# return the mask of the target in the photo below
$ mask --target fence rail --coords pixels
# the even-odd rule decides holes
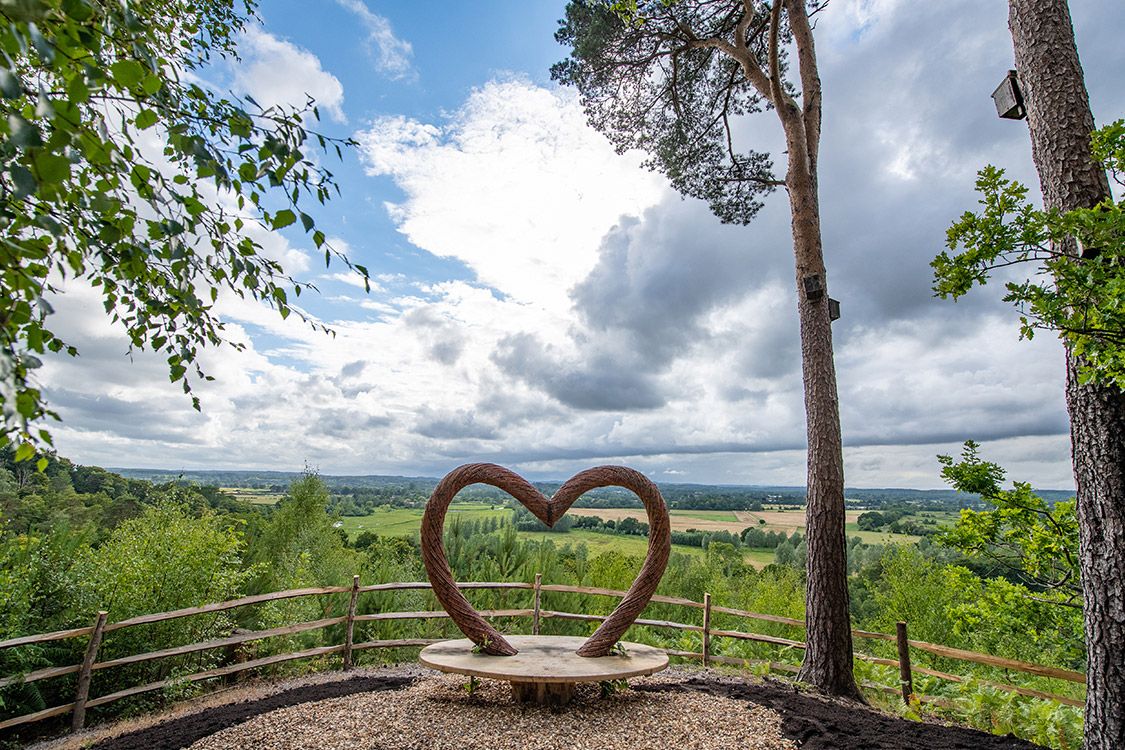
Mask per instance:
[[[295,660],[341,654],[345,669],[352,667],[354,652],[371,649],[417,647],[439,642],[433,639],[387,639],[353,643],[356,623],[401,620],[449,619],[445,611],[389,611],[357,615],[357,597],[363,593],[430,589],[428,582],[397,582],[361,586],[356,575],[351,586],[317,587],[287,590],[108,622],[106,612],[98,612],[92,625],[0,641],[0,650],[89,636],[83,663],[47,668],[0,678],[0,688],[78,673],[75,701],[0,721],[0,730],[71,713],[73,731],[83,727],[85,710],[180,683],[193,683]],[[237,632],[230,636],[97,662],[102,635],[112,631],[286,599],[349,593],[347,614],[256,631]],[[88,695],[93,672],[231,646],[274,637],[323,629],[337,625],[345,625],[345,643],[257,658],[132,687],[89,699]],[[922,674],[953,682],[965,682],[969,677],[911,665],[910,650],[915,649],[942,657],[1049,678],[1085,684],[1084,673],[909,639],[905,623],[900,623],[895,635],[853,629],[854,637],[897,643],[898,660],[856,653],[856,659],[900,669],[900,687],[865,683],[866,688],[902,694],[904,699],[947,705],[945,699],[914,695],[912,674]],[[766,634],[714,628],[711,617],[721,615],[804,628],[803,620],[712,605],[710,594],[705,594],[703,602],[654,594],[650,602],[703,610],[702,625],[655,619],[636,619],[635,625],[701,633],[701,651],[663,650],[670,656],[745,667],[766,664],[774,671],[797,672],[794,666],[767,660],[756,660],[712,654],[712,638],[747,640],[796,649],[805,649],[805,643]],[[459,582],[459,589],[532,590],[532,608],[483,610],[484,617],[531,617],[533,632],[538,634],[541,620],[552,619],[601,622],[605,616],[546,609],[540,604],[543,591],[623,598],[626,592],[612,589],[542,583],[538,573],[534,582]],[[1079,707],[1083,702],[1071,697],[998,682],[979,680],[982,685],[1027,696]]]

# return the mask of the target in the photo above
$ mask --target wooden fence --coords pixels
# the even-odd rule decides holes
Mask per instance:
[[[350,586],[293,589],[110,622],[106,611],[98,612],[90,626],[16,638],[0,642],[0,650],[73,638],[89,637],[82,664],[40,669],[29,673],[0,678],[1,687],[78,674],[73,702],[0,721],[0,730],[70,713],[72,731],[83,728],[87,709],[182,683],[192,683],[295,660],[341,653],[344,669],[351,668],[355,652],[369,649],[424,646],[438,641],[429,639],[376,640],[354,643],[355,624],[365,622],[449,618],[444,611],[390,611],[357,615],[358,596],[362,593],[430,589],[429,582],[401,582],[361,586],[357,575]],[[347,614],[263,630],[235,633],[231,636],[98,662],[97,658],[103,635],[113,631],[280,600],[349,593]],[[316,630],[344,624],[344,643],[246,660],[187,675],[134,686],[90,699],[90,679],[95,671],[232,646],[258,640]],[[963,676],[911,665],[910,649],[982,665],[1078,683],[1086,683],[1083,673],[908,639],[906,623],[899,623],[895,635],[853,629],[856,638],[886,641],[897,644],[897,660],[856,653],[856,659],[900,669],[900,687],[865,683],[866,688],[901,694],[908,702],[912,696],[924,702],[943,703],[942,699],[914,695],[913,674],[923,674],[958,683],[968,680]],[[636,625],[700,633],[700,651],[664,650],[671,656],[700,659],[705,666],[714,663],[744,666],[767,664],[776,671],[797,672],[796,666],[711,654],[713,638],[741,639],[804,650],[803,642],[759,633],[718,629],[711,626],[714,614],[804,628],[803,620],[712,605],[710,594],[705,594],[703,602],[655,594],[650,602],[702,610],[702,625],[663,620],[637,619]],[[457,584],[464,589],[520,589],[533,591],[531,609],[482,610],[484,617],[532,617],[532,633],[538,635],[542,618],[599,622],[604,616],[543,609],[542,592],[551,592],[622,597],[624,591],[579,586],[543,584],[539,573],[533,582],[469,582]],[[1080,707],[1083,702],[1070,697],[1007,684],[981,680],[982,684],[1027,696]]]

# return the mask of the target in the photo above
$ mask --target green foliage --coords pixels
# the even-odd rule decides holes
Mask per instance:
[[[337,520],[326,512],[329,496],[323,481],[314,474],[308,474],[291,485],[288,493],[251,545],[247,560],[259,569],[254,585],[256,591],[273,591],[312,585],[343,585],[349,583],[361,564],[361,554],[346,546],[343,534],[334,526]]]
[[[1029,586],[1051,592],[1051,601],[1078,606],[1081,596],[1078,550],[1078,522],[1073,501],[1050,504],[1033,493],[1029,484],[1016,482],[1011,490],[1002,490],[1000,486],[1005,474],[1002,468],[979,457],[977,443],[966,441],[959,462],[948,456],[939,456],[943,478],[957,490],[977,494],[994,509],[985,511],[963,509],[956,525],[941,536],[940,541],[970,556],[983,557],[995,562]]]
[[[874,627],[885,632],[894,632],[896,621],[907,621],[912,639],[948,644],[953,627],[952,610],[968,600],[972,594],[965,589],[963,574],[973,575],[964,569],[942,565],[922,555],[918,550],[906,547],[892,546],[886,549],[879,564],[878,579],[879,585],[874,591],[875,608]]]
[[[239,532],[209,510],[197,515],[185,506],[171,501],[146,508],[141,516],[126,520],[116,528],[105,543],[83,555],[77,564],[80,572],[83,608],[86,612],[101,609],[112,611],[116,620],[151,612],[169,611],[213,601],[221,601],[241,593],[248,578],[241,565],[242,538]]]
[[[911,638],[1024,660],[1030,651],[1036,654],[1034,661],[1054,663],[1082,670],[1084,661],[1081,611],[1037,600],[1033,591],[1002,578],[982,578],[965,567],[942,563],[914,548],[892,545],[885,550],[876,567],[859,573],[861,578],[870,577],[876,585],[869,588],[872,603],[864,607],[864,621],[874,630],[893,632],[897,621],[907,621]]]
[[[147,508],[141,516],[123,522],[100,547],[84,552],[75,566],[80,584],[73,603],[77,612],[87,613],[102,609],[112,613],[114,621],[153,612],[164,612],[237,597],[244,589],[250,574],[241,567],[242,536],[211,511],[197,515],[184,506],[169,502]],[[226,613],[179,619],[106,634],[101,651],[104,658],[147,652],[228,635],[233,624]],[[155,675],[160,679],[179,672],[185,674],[208,668],[222,654],[212,653],[161,661]],[[151,680],[153,672],[145,664],[117,672],[113,678],[122,682],[139,679]]]
[[[51,329],[49,296],[67,279],[81,278],[100,291],[107,314],[127,331],[132,347],[160,352],[167,360],[170,379],[192,394],[192,380],[209,379],[196,361],[201,347],[229,342],[214,306],[221,290],[271,305],[283,318],[298,310],[289,299],[310,286],[290,278],[249,233],[254,225],[270,232],[295,223],[297,216],[329,263],[334,253],[303,207],[310,201],[325,202],[336,188],[331,174],[307,153],[309,139],[339,152],[341,143],[306,129],[319,115],[311,100],[303,108],[261,107],[251,99],[224,99],[197,83],[193,74],[217,58],[235,58],[235,40],[254,11],[252,0],[154,0],[142,3],[101,2],[97,0],[27,0],[3,5],[0,29],[0,310],[0,443],[19,442],[16,457],[24,461],[52,439],[38,424],[53,414],[33,380],[45,352],[79,353]]]
[[[19,535],[0,535],[0,640],[35,632],[40,629],[51,630],[53,624],[71,619],[74,590],[79,584],[80,572],[74,560],[87,543],[87,536],[60,528],[43,536]]]
[[[1061,750],[1077,750],[1082,747],[1082,714],[1080,709],[1051,702],[1032,700],[1011,692],[996,689],[975,680],[970,680],[959,685],[955,700],[957,708],[955,714],[959,719],[980,729],[998,734],[1014,734],[1035,743]]]
[[[605,698],[629,689],[629,685],[627,679],[617,679],[613,680],[599,681],[600,693],[601,697]]]
[[[805,578],[799,570],[777,566],[771,566],[760,572],[747,571],[743,578],[731,587],[730,597],[737,602],[737,607],[748,611],[775,614],[796,619],[803,619],[805,615]],[[764,627],[763,632],[780,635],[793,635],[793,630],[785,630],[786,626],[775,626],[764,622],[754,625]]]
[[[1036,210],[1028,200],[1026,186],[1004,177],[1004,170],[989,165],[979,172],[976,184],[981,206],[979,213],[967,212],[946,233],[949,252],[942,252],[931,263],[934,270],[934,291],[943,298],[958,298],[975,286],[988,284],[995,271],[1013,266],[1031,266],[1028,278],[1005,282],[1005,299],[1021,312],[1021,336],[1031,339],[1038,330],[1056,331],[1083,362],[1080,375],[1084,382],[1097,381],[1125,387],[1125,201],[1106,200],[1096,206],[1063,212]],[[1120,120],[1095,132],[1092,137],[1094,158],[1121,184],[1125,165],[1125,121]],[[1085,257],[1076,257],[1079,248]]]
[[[568,58],[552,67],[552,78],[579,90],[590,124],[607,136],[619,153],[638,148],[649,155],[644,165],[665,174],[675,189],[685,195],[707,201],[713,212],[725,223],[748,224],[762,207],[761,199],[778,185],[769,154],[749,149],[735,150],[730,123],[742,115],[762,111],[768,104],[744,74],[739,62],[716,45],[699,44],[700,39],[734,39],[742,8],[734,3],[717,4],[698,0],[652,0],[644,1],[574,0],[568,4],[555,40],[572,50]],[[769,16],[768,3],[754,3],[754,17],[748,27],[747,51],[762,69],[767,68],[765,34]],[[784,42],[781,64],[784,70]]]
[[[140,614],[168,611],[231,598],[243,592],[248,578],[240,557],[241,535],[224,517],[171,501],[149,506],[139,516],[122,521],[97,548],[89,544],[94,535],[57,528],[40,535],[0,535],[0,639],[91,624],[97,609],[108,610],[113,622]],[[175,620],[106,634],[99,654],[104,660],[228,635],[232,622],[223,614]],[[81,660],[84,646],[82,638],[0,651],[0,670],[6,675],[48,666],[73,664]],[[102,688],[138,684],[180,673],[189,674],[208,667],[221,655],[213,652],[118,669],[97,682]],[[67,702],[66,681],[51,680],[11,689],[6,700],[14,714]]]
[[[81,582],[74,560],[88,542],[86,536],[63,529],[54,530],[46,536],[4,535],[0,526],[0,640],[57,629],[60,623],[70,624],[75,618],[73,603],[74,593]],[[77,656],[77,649],[71,642],[45,644],[23,648],[0,650],[0,674],[16,674],[59,663],[71,663]],[[24,703],[40,708],[44,707],[39,685],[28,685],[8,702]]]
[[[1047,600],[1041,600],[1025,587],[1001,578],[980,578],[963,568],[948,567],[948,585],[957,592],[954,604],[946,610],[951,626],[944,638],[965,644],[973,650],[1028,661],[1028,654],[1035,654],[1033,660],[1061,664],[1074,669],[1084,669],[1085,656],[1081,610],[1074,608],[1060,607]]]

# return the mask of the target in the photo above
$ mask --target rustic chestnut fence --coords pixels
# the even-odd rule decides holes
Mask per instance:
[[[0,650],[75,638],[88,638],[83,662],[0,678],[0,688],[78,674],[73,702],[0,721],[0,730],[70,713],[72,731],[83,728],[86,710],[181,683],[194,683],[294,660],[341,654],[344,668],[351,668],[356,651],[384,648],[421,647],[438,641],[433,639],[394,639],[354,642],[355,623],[449,618],[444,611],[388,611],[357,615],[358,597],[362,593],[430,589],[429,582],[400,582],[361,586],[356,575],[351,586],[294,589],[108,622],[108,612],[98,612],[90,626],[20,637],[0,642]],[[97,660],[103,635],[113,631],[281,600],[349,593],[347,614],[263,630],[235,633],[230,636],[102,661]],[[246,660],[186,675],[143,684],[90,698],[90,683],[96,671],[238,645],[252,641],[322,629],[344,624],[343,643]],[[1085,684],[1084,673],[908,639],[906,623],[898,623],[896,635],[853,629],[856,638],[896,643],[898,659],[855,653],[856,659],[900,669],[900,687],[866,683],[863,687],[902,695],[904,699],[943,704],[943,698],[914,695],[913,674],[922,674],[954,682],[965,682],[968,677],[911,665],[911,648],[943,657],[1001,669]],[[704,665],[719,663],[746,667],[767,664],[772,671],[797,672],[797,667],[779,662],[729,657],[710,653],[713,638],[740,639],[804,650],[803,642],[760,633],[719,629],[711,626],[714,614],[803,628],[803,620],[712,605],[710,594],[705,594],[703,602],[654,594],[650,602],[702,610],[701,625],[654,619],[636,619],[635,625],[699,633],[700,651],[664,650],[671,656],[700,659]],[[546,592],[622,597],[625,591],[580,586],[543,584],[538,573],[533,582],[459,582],[460,589],[532,590],[532,607],[525,609],[492,609],[479,612],[484,617],[531,617],[532,634],[539,634],[543,618],[600,622],[605,616],[544,609],[541,595]],[[1005,683],[977,680],[993,688],[1079,707],[1082,700]]]

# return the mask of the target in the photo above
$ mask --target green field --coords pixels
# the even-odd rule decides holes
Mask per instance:
[[[366,529],[382,535],[411,536],[419,532],[423,511],[420,509],[383,506],[367,516],[341,517],[342,527],[349,536],[356,536]],[[508,518],[512,511],[502,506],[476,502],[451,503],[446,518],[446,525],[450,524],[456,516],[464,520],[476,520],[490,518]]]
[[[865,543],[874,544],[885,544],[889,543],[906,544],[912,544],[918,541],[921,537],[909,534],[893,533],[886,531],[860,531],[856,522],[846,523],[846,533],[849,538],[856,536],[860,537]],[[936,530],[940,528],[953,526],[959,518],[959,511],[933,511],[928,510],[913,512],[902,520],[915,523],[928,530]]]
[[[607,551],[618,551],[626,555],[645,556],[648,541],[644,537],[609,534],[579,529],[563,533],[541,532],[519,532],[520,538],[552,541],[557,545],[585,543],[592,555]],[[380,535],[412,536],[418,533],[423,513],[422,509],[383,507],[368,516],[341,517],[342,529],[352,538],[364,531],[372,531]],[[485,503],[466,502],[451,504],[446,520],[447,527],[455,516],[465,519],[506,518],[512,512],[506,508]],[[747,550],[744,554],[746,561],[760,567],[773,561],[773,550]],[[683,545],[673,545],[673,551],[698,557],[706,555],[702,548]],[[718,517],[710,515],[703,517],[723,521],[724,512],[715,512]],[[690,511],[696,514],[712,513],[707,511]]]
[[[848,539],[859,536],[863,542],[869,544],[913,544],[920,540],[920,536],[897,533],[892,533],[888,531],[874,531],[860,530],[857,523],[847,523],[845,528]]]
[[[927,526],[951,526],[959,519],[960,515],[959,511],[918,511],[907,518],[921,524]]]
[[[278,501],[284,497],[284,493],[276,493],[266,489],[250,488],[220,487],[222,492],[238,500],[255,504],[268,505],[275,505]]]
[[[707,510],[677,510],[669,510],[670,515],[674,517],[682,517],[708,521],[738,523],[738,518],[733,512],[729,511]]]
[[[573,529],[565,533],[541,532],[520,532],[520,537],[539,541],[548,540],[559,546],[568,544],[575,545],[585,542],[591,555],[612,551],[616,551],[626,555],[645,556],[648,542],[644,537],[600,533],[582,529]],[[673,550],[701,557],[705,552],[700,548],[674,545]]]
[[[519,532],[521,538],[543,541],[548,540],[560,545],[585,543],[591,555],[611,551],[616,551],[626,555],[642,557],[646,554],[648,539],[643,537],[601,533],[582,529],[573,529],[565,533],[539,532]],[[757,567],[762,567],[774,561],[774,550],[755,550],[744,550],[744,557],[747,562]],[[705,557],[706,551],[698,547],[681,545],[673,545],[671,551],[696,557]]]
[[[385,506],[368,515],[355,517],[345,516],[340,519],[343,530],[352,538],[367,530],[383,535],[412,536],[418,533],[422,515],[422,509]],[[615,550],[632,555],[643,555],[647,541],[642,537],[621,536],[576,529],[562,534],[543,532],[521,532],[521,536],[528,538],[548,538],[559,544],[585,542],[592,553]],[[512,511],[501,505],[482,502],[458,502],[451,504],[447,518],[447,525],[456,517],[464,519],[507,518]],[[862,531],[854,521],[845,525],[848,538],[859,536],[867,544],[912,544],[920,540],[918,536],[876,531]],[[677,510],[669,511],[674,518],[736,524],[731,530],[735,533],[744,526],[733,512],[713,510]],[[264,489],[223,487],[223,491],[241,500],[258,504],[274,504],[284,496]],[[907,518],[931,528],[941,525],[950,525],[957,520],[957,512],[921,511]],[[757,565],[766,565],[773,560],[773,550],[753,550],[746,553],[747,560]],[[674,551],[697,556],[705,554],[701,548],[675,545]],[[776,525],[771,521],[760,528],[773,531]],[[792,513],[794,519],[802,520],[799,510]],[[793,528],[776,526],[789,533]]]
[[[352,538],[364,531],[372,531],[380,535],[412,536],[418,533],[423,511],[418,508],[401,508],[385,506],[366,516],[341,518],[342,529]],[[607,551],[615,551],[634,556],[644,556],[647,545],[647,538],[600,533],[583,529],[573,529],[565,533],[537,532],[520,532],[520,537],[528,539],[549,540],[559,545],[584,543],[592,555]],[[500,505],[481,502],[462,502],[451,504],[446,520],[447,526],[455,517],[467,520],[494,518],[502,519],[510,516],[511,510]],[[914,544],[921,537],[880,531],[862,531],[854,521],[845,525],[848,538],[859,536],[867,544]],[[737,517],[730,511],[674,510],[671,515],[683,518],[723,523],[738,523]],[[936,524],[949,524],[956,516],[951,513],[922,512],[913,517],[928,526]],[[745,550],[746,561],[760,568],[774,560],[773,550],[755,550]],[[706,554],[702,548],[674,544],[673,551],[698,557]],[[770,530],[772,524],[763,527]],[[794,518],[801,518],[794,512]]]

